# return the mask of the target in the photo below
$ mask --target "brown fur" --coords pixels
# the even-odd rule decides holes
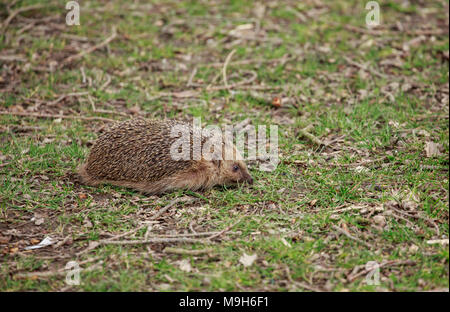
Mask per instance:
[[[95,186],[105,183],[135,189],[147,193],[156,194],[178,189],[198,190],[211,188],[216,185],[231,185],[242,182],[252,183],[253,181],[244,162],[239,160],[230,160],[214,161],[202,159],[198,160],[172,160],[170,153],[170,146],[177,139],[170,137],[170,128],[177,124],[189,125],[176,121],[165,121],[138,119],[132,119],[115,125],[108,131],[100,136],[92,148],[86,162],[79,169],[79,174],[85,184]],[[236,164],[240,169],[236,172],[232,170]],[[235,155],[239,152],[232,145]],[[223,144],[232,144],[224,141]]]

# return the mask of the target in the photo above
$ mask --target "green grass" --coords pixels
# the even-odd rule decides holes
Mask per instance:
[[[203,124],[234,124],[248,118],[254,124],[279,125],[279,164],[274,172],[259,171],[256,163],[249,164],[256,184],[234,188],[218,188],[200,193],[181,191],[161,196],[147,196],[130,190],[107,185],[95,188],[78,184],[75,173],[105,122],[88,120],[22,117],[14,115],[0,115],[0,291],[155,291],[289,291],[327,290],[332,291],[412,291],[449,289],[449,245],[427,244],[428,240],[448,238],[448,182],[449,152],[448,101],[448,35],[425,36],[424,41],[403,49],[417,35],[396,30],[397,20],[410,32],[422,27],[438,29],[446,17],[441,2],[430,2],[422,13],[419,4],[403,7],[401,1],[390,1],[381,6],[383,35],[362,34],[346,29],[347,24],[363,29],[366,11],[359,1],[326,1],[321,8],[310,2],[285,1],[267,6],[257,36],[265,41],[238,39],[226,35],[241,24],[255,23],[257,2],[219,1],[207,6],[203,1],[152,1],[151,6],[118,0],[81,5],[81,26],[65,27],[64,4],[21,13],[0,37],[0,55],[20,55],[26,62],[0,61],[0,111],[107,117],[120,120],[139,114],[147,117],[189,119],[201,116]],[[173,199],[184,197],[192,201],[178,203],[152,225],[150,235],[219,231],[233,227],[209,245],[178,243],[142,245],[102,245],[87,251],[88,244],[133,230]],[[233,48],[237,50],[227,70],[229,84],[242,80],[245,72],[254,71],[258,77],[250,84],[283,88],[254,91],[242,89],[212,91],[205,87],[222,85],[221,66],[211,67],[211,63],[222,63]],[[18,278],[19,274],[60,270],[70,261],[88,261],[81,268],[97,267],[81,273],[81,286],[66,286],[64,275]],[[110,36],[113,25],[119,34],[107,47],[96,50],[70,65],[52,72],[45,70],[53,60],[60,64],[64,59]],[[380,285],[368,286],[363,273],[352,279],[370,260],[388,264],[380,268]],[[70,238],[65,245],[28,251],[23,248],[49,235],[58,239]],[[300,135],[298,129],[313,124],[311,133],[321,140],[334,142],[328,147],[318,146]],[[163,250],[168,246],[194,250],[213,248],[209,253],[196,256],[171,254]],[[60,95],[86,91],[92,98],[96,108],[116,112],[112,114],[95,111],[86,94],[68,97],[51,106]],[[193,98],[160,97],[156,95],[197,89],[199,95]],[[440,155],[426,157],[425,142],[441,144]],[[346,58],[387,75],[381,78],[348,63]],[[238,261],[243,254],[257,254],[257,260],[247,268]],[[277,109],[271,104],[274,97],[288,98],[290,102]],[[24,31],[25,17],[36,19],[36,26]],[[192,269],[189,273],[181,269],[178,261],[188,259]],[[192,81],[202,87],[186,87],[194,67],[198,69]],[[14,8],[40,3],[39,1],[19,1]],[[89,38],[88,42],[70,39],[64,33]],[[44,224],[37,225],[30,219],[36,215],[44,217]],[[48,24],[41,19],[58,13],[60,17]],[[333,225],[349,232],[356,240],[340,234]],[[135,238],[144,239],[147,229],[136,231]],[[8,15],[5,5],[0,5],[2,21]],[[232,63],[240,60],[254,60],[241,66]],[[397,59],[400,65],[381,65]],[[82,67],[87,80],[83,85]],[[382,215],[385,225],[378,223]],[[301,22],[298,13],[307,19]]]

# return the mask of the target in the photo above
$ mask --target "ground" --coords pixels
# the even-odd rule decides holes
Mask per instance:
[[[65,1],[37,1],[25,0],[0,3],[0,255],[0,291],[419,291],[444,290],[449,288],[449,182],[449,78],[448,1],[380,1],[380,26],[367,28],[365,1],[138,1],[80,1],[80,25],[67,26]],[[230,188],[219,187],[203,192],[176,192],[156,197],[114,186],[90,187],[81,184],[75,173],[98,135],[110,122],[138,116],[187,120],[200,116],[204,124],[233,125],[244,121],[256,125],[279,125],[279,164],[273,172],[260,171],[257,162],[249,162],[255,185]],[[81,268],[80,285],[66,284],[67,262],[76,261]],[[56,243],[40,249],[24,250],[50,236]]]

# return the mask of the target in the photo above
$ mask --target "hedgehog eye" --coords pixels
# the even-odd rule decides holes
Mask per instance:
[[[240,169],[238,165],[234,165],[233,168],[233,172],[236,172]]]

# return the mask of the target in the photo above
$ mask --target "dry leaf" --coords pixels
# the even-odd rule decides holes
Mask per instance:
[[[38,226],[43,224],[44,222],[44,218],[40,217],[36,217],[38,218],[34,218],[34,224]]]
[[[48,236],[44,238],[39,244],[31,246],[25,247],[25,250],[29,250],[42,248],[50,245],[54,244],[55,240]]]
[[[11,239],[11,236],[0,236],[0,244],[4,244],[8,243]]]
[[[279,97],[275,97],[274,99],[273,97],[272,104],[273,106],[278,108],[282,106],[281,99]]]
[[[239,262],[241,263],[245,266],[243,267],[248,267],[252,265],[253,263],[257,258],[257,254],[249,255],[248,255],[245,253],[240,257]]]
[[[190,264],[189,260],[186,259],[178,261],[178,265],[180,269],[181,270],[185,272],[191,272],[192,268]]]
[[[442,145],[432,142],[426,142],[425,145],[425,149],[427,157],[433,157],[441,154],[439,150],[441,146]]]
[[[19,252],[18,251],[18,247],[12,247],[14,248],[10,248],[9,252],[12,254]]]

